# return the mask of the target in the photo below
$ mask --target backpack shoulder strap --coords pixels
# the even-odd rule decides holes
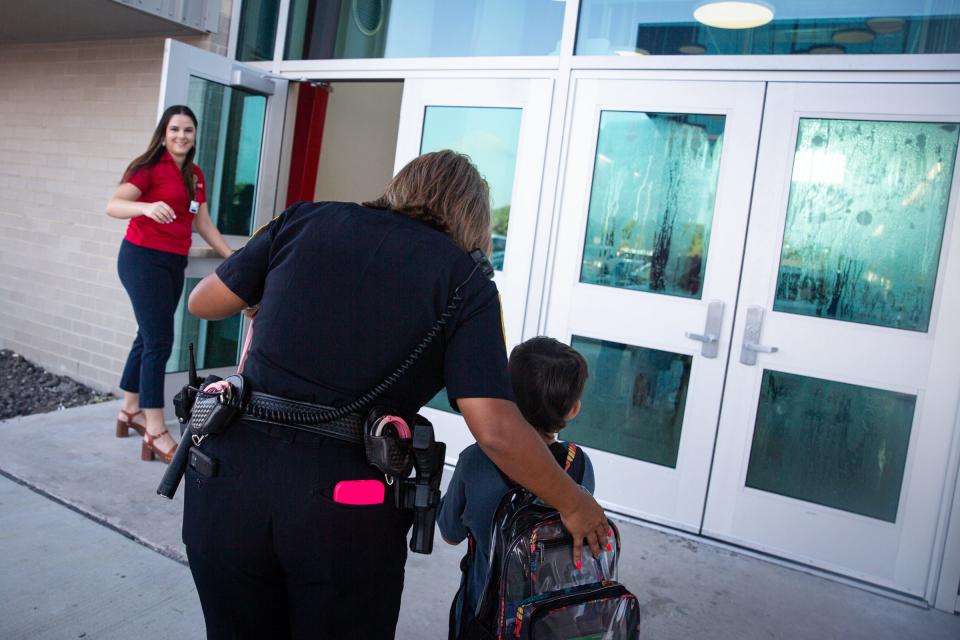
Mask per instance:
[[[582,484],[585,474],[585,469],[586,465],[584,452],[573,442],[566,442],[566,454],[563,466],[565,470],[577,484]]]

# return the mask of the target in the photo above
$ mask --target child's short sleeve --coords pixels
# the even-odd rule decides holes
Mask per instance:
[[[443,539],[450,544],[460,544],[467,536],[468,532],[462,518],[466,503],[464,476],[464,459],[462,453],[448,487],[441,501],[437,517],[437,522]]]

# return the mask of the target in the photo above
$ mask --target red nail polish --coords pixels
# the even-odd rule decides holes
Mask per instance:
[[[576,567],[578,570],[582,568],[582,563],[583,562],[579,561],[576,563]]]
[[[612,545],[608,543],[606,546],[606,550],[608,551],[612,551]]]
[[[607,532],[607,536],[610,537],[614,536],[613,535],[612,529]]]

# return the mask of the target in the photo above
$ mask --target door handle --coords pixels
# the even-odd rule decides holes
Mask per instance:
[[[719,300],[714,300],[709,303],[707,310],[707,316],[704,333],[685,332],[685,336],[690,339],[698,341],[702,343],[701,352],[702,356],[708,358],[716,358],[719,350],[719,337],[721,330],[724,307],[724,303]]]
[[[740,362],[745,365],[752,366],[756,364],[757,358],[757,353],[775,353],[779,351],[778,347],[765,345],[759,343],[763,320],[764,312],[764,308],[757,305],[750,305],[747,310],[742,346],[740,357]]]

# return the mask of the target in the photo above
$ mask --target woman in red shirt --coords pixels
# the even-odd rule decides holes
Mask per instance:
[[[169,463],[177,446],[165,427],[163,417],[163,394],[165,367],[172,350],[174,334],[174,314],[183,289],[185,267],[194,229],[223,258],[233,253],[209,216],[203,172],[193,163],[197,131],[197,118],[188,106],[174,105],[164,112],[144,153],[131,162],[105,210],[111,217],[130,220],[118,256],[118,273],[132,303],[138,327],[119,385],[124,392],[124,402],[117,421],[117,437],[125,437],[131,428],[143,435],[142,458],[149,461],[157,456]],[[142,413],[142,421],[135,420]]]

